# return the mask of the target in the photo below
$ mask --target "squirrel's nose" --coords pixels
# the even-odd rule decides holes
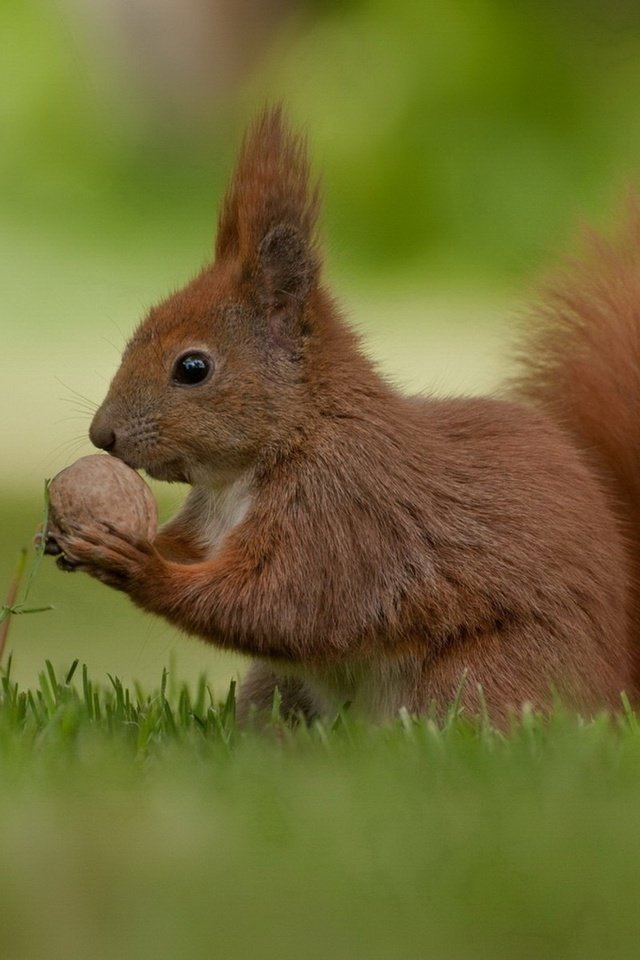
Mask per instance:
[[[115,447],[116,439],[116,434],[100,408],[94,417],[90,427],[89,434],[91,442],[98,448],[109,452]]]

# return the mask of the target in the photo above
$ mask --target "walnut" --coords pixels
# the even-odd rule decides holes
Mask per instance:
[[[49,491],[50,503],[47,530],[47,552],[56,553],[61,552],[56,548],[58,536],[64,542],[64,535],[72,524],[89,525],[104,522],[140,538],[152,540],[155,536],[157,528],[157,506],[152,493],[145,481],[132,469],[119,460],[102,454],[83,457],[56,475],[50,484]]]

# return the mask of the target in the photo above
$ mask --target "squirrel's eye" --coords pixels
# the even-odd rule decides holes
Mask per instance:
[[[196,385],[205,381],[208,377],[212,368],[212,361],[206,355],[199,353],[190,353],[179,358],[175,365],[172,378],[174,383],[182,385]]]

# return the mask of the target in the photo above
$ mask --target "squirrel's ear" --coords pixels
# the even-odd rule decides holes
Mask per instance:
[[[240,262],[243,274],[259,288],[259,294],[269,300],[271,304],[281,306],[287,301],[303,301],[310,291],[318,275],[320,263],[314,237],[319,201],[318,186],[310,186],[310,175],[305,140],[288,131],[280,106],[263,111],[249,130],[221,210],[216,247],[217,260],[235,259]]]
[[[286,224],[279,224],[271,229],[264,237],[259,247],[251,278],[257,302],[261,304],[265,311],[263,319],[272,338],[281,343],[295,344],[308,330],[308,313],[305,309],[305,303],[317,279],[319,264],[313,249],[309,247],[304,238],[296,227]]]
[[[297,228],[288,224],[280,224],[270,229],[260,244],[258,251],[258,267],[260,274],[258,280],[269,302],[275,306],[281,306],[287,303],[290,299],[301,304],[309,293],[317,277],[319,265],[314,249],[309,246]]]

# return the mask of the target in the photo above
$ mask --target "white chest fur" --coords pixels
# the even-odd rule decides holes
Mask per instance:
[[[215,555],[225,536],[246,517],[253,501],[253,487],[251,475],[245,474],[230,482],[210,487],[200,487],[198,492],[199,531],[209,557]]]

